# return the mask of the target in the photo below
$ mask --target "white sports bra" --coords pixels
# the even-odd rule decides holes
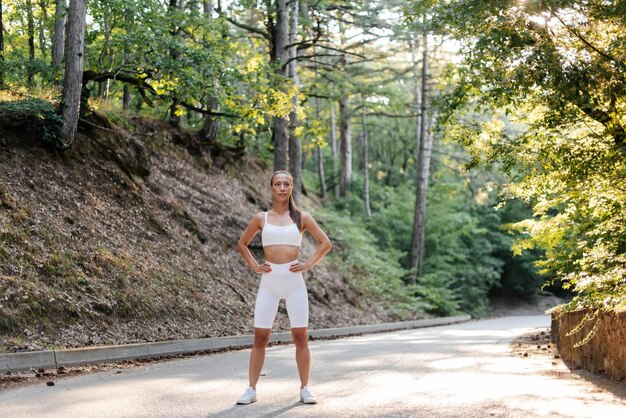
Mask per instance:
[[[284,245],[301,246],[302,235],[296,223],[281,226],[269,224],[267,219],[268,217],[268,212],[265,212],[265,221],[262,230],[261,238],[263,247],[273,245]]]

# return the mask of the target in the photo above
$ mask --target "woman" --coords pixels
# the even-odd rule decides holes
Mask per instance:
[[[237,245],[237,249],[252,270],[262,274],[254,310],[254,341],[249,364],[249,386],[236,404],[249,404],[256,401],[256,386],[264,363],[266,346],[268,342],[280,299],[285,299],[291,327],[291,332],[296,348],[296,361],[301,382],[300,399],[303,403],[313,404],[317,401],[308,388],[310,365],[310,356],[307,333],[308,323],[308,301],[307,292],[302,273],[311,269],[331,248],[330,240],[308,213],[300,211],[296,206],[292,196],[293,186],[293,177],[287,171],[276,171],[270,179],[270,188],[274,204],[270,211],[257,213],[252,218]],[[318,243],[315,252],[305,261],[298,260],[303,231],[308,231]],[[261,234],[265,261],[259,264],[249,251],[248,245],[259,230]]]

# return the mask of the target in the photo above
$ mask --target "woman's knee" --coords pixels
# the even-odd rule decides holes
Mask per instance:
[[[307,347],[308,345],[308,337],[307,330],[308,329],[305,328],[301,329],[292,329],[292,336],[294,343],[297,347]]]
[[[270,338],[271,330],[264,331],[260,331],[256,330],[255,332],[254,339],[254,345],[255,347],[264,348],[266,347],[268,343]]]

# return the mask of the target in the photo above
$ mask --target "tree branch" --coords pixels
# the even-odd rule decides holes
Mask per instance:
[[[340,69],[341,67],[338,65],[333,64],[321,61],[313,60],[307,60],[307,62],[321,65],[324,67],[329,67],[328,70]],[[305,66],[303,67],[311,70],[314,71],[316,67],[314,66]]]
[[[385,112],[370,112],[372,113],[367,113],[366,116],[380,116],[394,118],[414,118],[420,115],[415,114],[404,114],[406,115],[400,114],[393,114]]]
[[[138,89],[140,94],[149,106],[153,106],[153,102],[146,94],[146,90],[158,97],[158,94],[150,84],[145,81],[145,78],[139,78],[136,74],[119,71],[99,73],[93,70],[87,70],[83,72],[83,87],[90,81],[94,81],[98,82],[110,79],[121,81],[131,85],[135,85]]]
[[[148,105],[153,106],[152,100],[145,94],[146,90],[158,97],[164,97],[159,95],[151,85],[145,81],[145,78],[141,78],[131,74],[119,71],[117,72],[110,72],[98,73],[92,70],[87,70],[83,72],[83,85],[86,85],[90,81],[95,81],[97,82],[109,79],[117,80],[126,83],[137,86],[138,89],[141,95]],[[222,112],[217,112],[197,107],[183,101],[178,101],[178,104],[190,110],[206,115],[234,118],[241,118],[241,116]],[[149,72],[147,72],[148,76],[147,79],[151,77]]]
[[[567,85],[566,89],[560,88],[555,88],[561,95],[562,100],[570,103],[579,109],[586,115],[604,126],[609,134],[614,138],[616,144],[621,148],[626,147],[626,131],[618,119],[614,117],[609,113],[592,105],[589,97],[590,93],[574,85]],[[546,29],[534,24],[529,24],[529,27],[534,30],[542,37],[547,40],[554,49],[556,49],[550,35],[547,33]],[[606,54],[589,44],[589,46],[593,48],[604,57],[620,65],[623,63],[615,60]],[[562,68],[559,67],[554,70],[556,70],[559,79],[567,79]],[[578,38],[585,42],[585,40],[580,37]]]
[[[307,97],[312,98],[317,98],[328,99],[332,100],[337,98],[335,97],[326,95],[314,94],[309,93],[308,95],[307,93]]]
[[[303,41],[303,42],[291,44],[292,45],[287,45],[286,49],[293,46],[297,46],[302,45],[308,47],[313,46],[320,47],[320,48],[339,52],[343,54],[346,54],[354,56],[365,59],[367,59],[367,57],[361,54],[360,54],[343,49],[333,47],[319,44],[308,44]]]
[[[206,115],[234,118],[241,118],[241,116],[222,112],[217,112],[209,110],[203,108],[199,108],[195,106],[183,101],[178,101],[178,105],[182,106],[189,110],[200,113]]]
[[[565,23],[558,14],[551,10],[550,10],[552,15],[558,19],[565,28],[591,49],[606,59],[615,63],[619,65],[619,67],[623,68],[625,67],[625,63],[613,57],[607,53],[599,49],[599,48],[592,44],[586,39],[576,30]]]
[[[262,36],[266,39],[271,42],[272,40],[271,36],[265,31],[256,27],[240,23],[231,18],[227,16],[225,16],[226,20],[234,25],[238,27],[246,30],[250,32],[258,34]]]
[[[297,61],[301,59],[306,59],[318,57],[325,57],[323,56],[330,57],[342,57],[342,55],[334,54],[314,54],[310,55],[305,55],[293,57],[287,60],[281,67],[284,70],[290,62],[295,61]]]

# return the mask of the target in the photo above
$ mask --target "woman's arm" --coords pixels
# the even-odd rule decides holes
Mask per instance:
[[[309,270],[320,261],[323,256],[331,249],[332,245],[328,237],[325,233],[319,226],[310,214],[302,211],[302,221],[303,229],[309,232],[317,242],[317,246],[315,251],[307,261],[303,263],[299,262],[290,265],[290,271],[295,272],[305,272]]]
[[[257,213],[251,219],[247,227],[242,234],[237,244],[237,250],[242,256],[250,268],[256,273],[271,272],[271,267],[268,263],[259,264],[250,251],[248,247],[249,244],[254,237],[262,228],[263,217],[262,213]]]

